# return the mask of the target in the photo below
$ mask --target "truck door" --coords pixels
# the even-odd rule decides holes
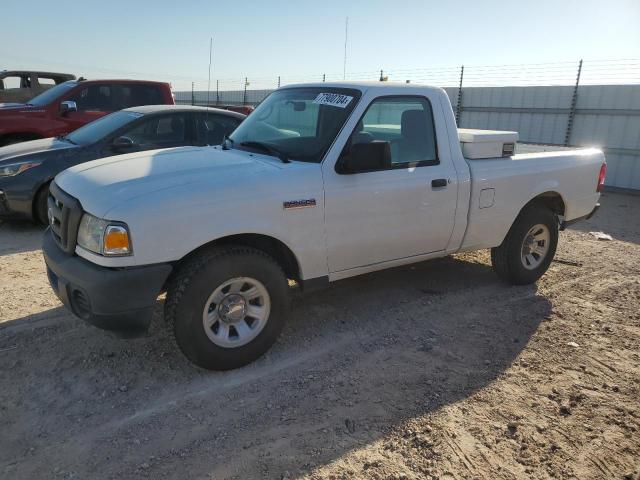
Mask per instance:
[[[329,271],[333,273],[393,260],[445,250],[453,231],[457,197],[457,179],[450,156],[445,126],[435,124],[431,100],[425,96],[404,95],[379,97],[371,102],[359,120],[338,161],[322,164],[325,187],[325,215]],[[341,172],[339,165],[357,143],[387,143],[391,153],[391,164],[377,169]]]

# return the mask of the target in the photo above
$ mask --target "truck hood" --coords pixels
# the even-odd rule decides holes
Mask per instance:
[[[177,148],[142,152],[106,158],[80,164],[62,172],[54,179],[59,187],[79,200],[85,210],[97,216],[102,217],[115,206],[137,197],[149,195],[157,191],[185,185],[205,182],[210,185],[238,181],[238,185],[252,184],[248,180],[253,176],[281,168],[273,158],[238,150],[222,150],[218,147],[181,147]]]
[[[0,162],[7,160],[14,160],[18,161],[22,158],[15,158],[20,156],[43,152],[77,147],[77,145],[54,138],[45,138],[47,139],[42,139],[18,143],[6,146],[0,148]]]

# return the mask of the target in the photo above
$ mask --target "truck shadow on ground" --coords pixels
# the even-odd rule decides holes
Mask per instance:
[[[0,398],[3,411],[0,471],[22,478],[45,477],[54,471],[72,473],[81,478],[100,472],[105,477],[137,477],[142,468],[149,477],[168,476],[220,478],[281,478],[284,471],[296,475],[310,472],[384,436],[400,424],[457,401],[488,385],[511,365],[551,310],[550,300],[537,294],[535,286],[511,287],[499,282],[488,266],[473,259],[446,258],[340,281],[318,294],[296,296],[291,318],[278,342],[266,356],[244,368],[228,372],[206,372],[188,363],[178,350],[159,315],[148,337],[123,341],[63,314],[64,321],[40,328],[3,329],[0,347],[17,346],[4,354],[5,372]],[[33,321],[27,317],[11,322],[15,326]]]
[[[41,249],[42,240],[42,236],[45,227],[37,225],[31,222],[25,221],[13,221],[9,222],[0,220],[0,256],[37,250]]]

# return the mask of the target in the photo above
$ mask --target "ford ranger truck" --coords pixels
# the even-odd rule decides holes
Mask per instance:
[[[515,132],[458,131],[449,99],[441,88],[377,83],[321,83],[282,87],[269,95],[219,147],[186,147],[142,152],[101,159],[75,166],[59,174],[51,185],[48,209],[50,226],[45,233],[43,248],[50,284],[63,303],[77,316],[105,329],[140,331],[148,326],[159,295],[165,292],[164,317],[171,324],[179,347],[192,362],[205,368],[219,370],[240,367],[261,356],[276,341],[289,309],[290,285],[296,283],[305,292],[345,278],[470,250],[491,249],[491,260],[498,277],[511,284],[529,284],[542,277],[553,259],[561,228],[596,212],[606,169],[603,153],[595,149],[513,155]]]

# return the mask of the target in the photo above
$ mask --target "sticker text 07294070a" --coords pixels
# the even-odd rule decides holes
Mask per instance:
[[[353,97],[341,94],[333,93],[321,93],[314,99],[313,103],[321,105],[328,105],[337,107],[341,108],[345,108],[352,101]]]

